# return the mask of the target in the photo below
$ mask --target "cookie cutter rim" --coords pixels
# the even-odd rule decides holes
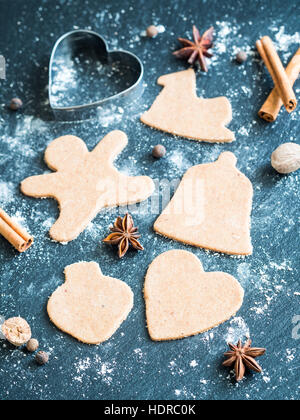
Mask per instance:
[[[126,50],[118,49],[110,50],[106,41],[101,35],[94,31],[82,29],[79,29],[68,32],[64,34],[59,38],[58,38],[53,47],[51,54],[49,68],[49,77],[48,96],[50,108],[55,112],[65,112],[70,113],[73,111],[82,111],[95,109],[100,107],[104,104],[118,99],[119,98],[125,97],[136,90],[140,85],[143,79],[144,73],[144,67],[142,62],[137,55],[131,52]],[[124,53],[130,56],[135,59],[140,69],[139,72],[139,76],[136,82],[132,85],[126,89],[120,92],[108,97],[106,97],[98,101],[87,104],[78,105],[70,106],[57,106],[53,104],[51,91],[53,79],[52,76],[52,70],[54,62],[55,55],[59,46],[65,39],[69,37],[80,33],[94,36],[100,39],[103,43],[105,47],[107,53]]]

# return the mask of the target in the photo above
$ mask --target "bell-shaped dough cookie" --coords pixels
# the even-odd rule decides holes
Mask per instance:
[[[243,302],[244,292],[237,280],[229,274],[221,272],[205,272],[199,259],[190,252],[179,250],[174,250],[162,254],[153,261],[148,270],[146,277],[144,292],[146,304],[146,311],[147,323],[150,336],[155,341],[179,339],[201,333],[213,328],[226,321],[236,314]]]
[[[176,135],[196,140],[210,142],[232,142],[235,138],[234,133],[225,127],[232,120],[232,111],[230,102],[226,97],[208,98],[198,98],[196,92],[196,77],[193,69],[183,71],[161,76],[158,80],[158,84],[164,87],[149,110],[141,116],[141,121],[145,124],[157,129]]]
[[[234,255],[250,255],[253,251],[250,232],[252,203],[253,197],[253,188],[249,179],[236,168],[237,159],[230,151],[221,154],[218,160],[214,163],[198,165],[190,168],[184,176],[172,200],[155,222],[154,229],[159,234],[184,243],[211,250]]]
[[[59,287],[53,294],[49,300],[47,309],[50,319],[59,329],[84,343],[91,344],[99,344],[109,339],[115,332],[127,317],[133,306],[133,294],[129,286],[125,283],[117,279],[104,276],[98,264],[94,262],[82,262],[66,267],[65,272],[66,281],[64,285]]]

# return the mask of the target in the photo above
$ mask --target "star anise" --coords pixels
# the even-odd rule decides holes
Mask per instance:
[[[184,47],[177,51],[173,53],[177,58],[189,60],[188,61],[189,64],[194,65],[197,59],[199,61],[201,69],[205,72],[209,71],[208,70],[206,63],[205,57],[210,58],[213,56],[208,50],[213,47],[213,42],[214,28],[212,27],[205,31],[201,37],[199,30],[193,25],[193,34],[194,42],[187,39],[181,38],[177,38]]]
[[[228,359],[222,365],[228,367],[234,365],[235,372],[237,381],[241,381],[244,377],[246,372],[246,367],[251,370],[260,373],[262,372],[262,368],[260,366],[254,359],[265,354],[266,349],[262,348],[251,348],[252,341],[248,340],[243,346],[241,339],[238,343],[236,346],[232,344],[228,344],[231,350],[230,352],[225,353],[225,355]]]
[[[133,219],[131,215],[127,213],[124,218],[118,217],[114,224],[114,226],[110,229],[112,233],[104,240],[104,242],[110,244],[114,245],[118,245],[119,255],[120,258],[124,257],[128,250],[130,245],[137,250],[144,250],[143,246],[142,246],[138,240],[141,236],[138,232],[138,228],[134,226]]]

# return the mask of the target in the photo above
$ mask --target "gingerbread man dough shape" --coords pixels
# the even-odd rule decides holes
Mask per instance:
[[[51,197],[58,201],[60,209],[60,216],[50,231],[51,238],[58,242],[68,242],[77,238],[102,208],[108,207],[133,204],[144,200],[151,196],[155,188],[152,179],[148,177],[129,177],[118,172],[113,165],[114,158],[124,149],[128,142],[126,134],[120,131],[112,131],[102,139],[93,151],[89,152],[85,144],[80,138],[73,136],[64,136],[53,141],[45,151],[45,162],[55,173],[36,176],[25,179],[21,184],[21,191],[26,195],[38,198]]]
[[[155,223],[154,230],[160,234],[187,244],[228,254],[243,255],[248,255],[252,254],[252,248],[250,231],[253,194],[253,188],[249,179],[236,168],[237,159],[233,153],[226,152],[221,154],[218,160],[214,163],[198,165],[190,168],[184,176],[173,198]]]
[[[133,294],[129,286],[120,280],[104,276],[98,264],[94,262],[81,262],[66,267],[65,272],[66,281],[64,285],[59,287],[53,294],[49,300],[47,310],[51,321],[61,330],[82,342],[89,344],[99,344],[109,339],[115,332],[127,317],[133,306]]]
[[[157,129],[176,135],[196,140],[210,142],[232,142],[235,138],[234,133],[225,127],[232,119],[232,113],[230,101],[225,97],[220,97],[208,99],[198,98],[196,94],[196,77],[193,69],[187,70],[162,76],[158,80],[158,84],[164,87],[149,110],[141,116],[141,121],[145,124]]]
[[[204,332],[221,324],[237,313],[243,303],[244,291],[236,279],[227,273],[221,272],[205,272],[199,259],[191,253],[183,250],[172,250],[162,254],[155,259],[150,266],[147,273],[144,290],[148,330],[152,339],[157,341],[178,339]]]

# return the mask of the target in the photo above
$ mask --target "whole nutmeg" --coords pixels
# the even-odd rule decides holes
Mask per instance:
[[[32,339],[28,341],[27,346],[26,346],[28,351],[33,353],[34,352],[38,349],[39,345],[39,344],[38,340],[34,339]]]
[[[41,351],[37,353],[35,359],[38,365],[42,366],[43,365],[47,364],[49,360],[49,356],[48,353],[44,352],[45,351]]]
[[[166,150],[164,146],[162,145],[157,145],[153,148],[152,153],[153,157],[157,159],[163,158],[166,154]]]
[[[9,108],[14,111],[16,111],[22,108],[23,104],[22,100],[18,98],[13,98],[10,103]]]
[[[300,168],[300,145],[293,143],[284,143],[274,151],[271,157],[271,162],[272,166],[275,170],[281,174],[288,174],[294,172]]]
[[[147,28],[146,33],[149,38],[153,38],[157,36],[159,32],[158,28],[156,26],[152,25]]]
[[[246,52],[242,51],[239,51],[236,55],[236,59],[237,63],[241,64],[245,62],[247,60],[247,56]]]

